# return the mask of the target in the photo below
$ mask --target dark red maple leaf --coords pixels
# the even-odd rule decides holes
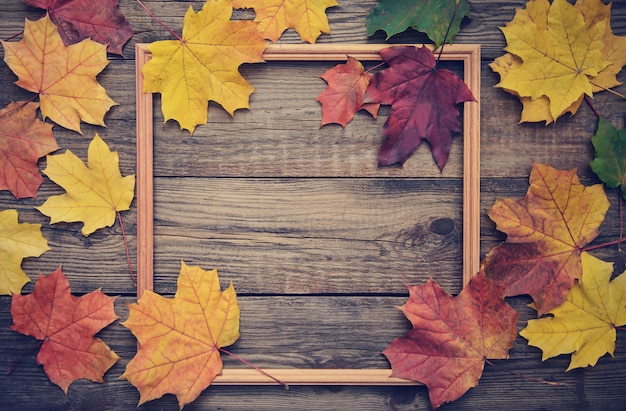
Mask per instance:
[[[349,56],[345,64],[339,64],[328,70],[321,77],[328,83],[328,87],[316,98],[322,105],[322,125],[333,123],[341,124],[344,128],[352,119],[358,110],[363,109],[367,111],[376,119],[380,104],[374,103],[364,103],[365,93],[371,79],[371,74],[365,71],[362,64],[357,60]]]
[[[75,44],[86,38],[90,38],[95,41],[108,46],[107,51],[115,54],[122,55],[122,49],[124,45],[135,33],[129,23],[119,9],[119,0],[23,0],[28,5],[47,10],[52,21],[57,27],[65,45]]]
[[[379,167],[405,162],[424,140],[429,142],[432,154],[441,171],[448,159],[453,133],[460,131],[460,116],[458,104],[476,100],[465,83],[455,74],[448,70],[438,68],[436,58],[427,47],[399,46],[380,50],[381,55],[389,67],[374,75],[366,92],[366,101],[391,105],[391,111],[383,129],[384,140],[379,150],[378,157]]]
[[[479,272],[456,298],[446,293],[431,279],[426,284],[409,287],[410,296],[407,302],[400,308],[411,322],[413,327],[405,336],[395,339],[383,352],[392,365],[392,376],[422,382],[428,387],[431,403],[435,409],[444,403],[458,399],[469,389],[477,384],[482,374],[486,359],[506,359],[516,337],[516,325],[519,314],[504,301],[504,288],[497,285],[486,277],[483,272]]]

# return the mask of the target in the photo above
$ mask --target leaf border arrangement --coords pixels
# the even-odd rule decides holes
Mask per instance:
[[[480,253],[480,106],[479,102],[480,78],[480,45],[465,45],[446,46],[441,55],[442,60],[463,62],[465,80],[472,91],[476,93],[477,101],[464,105],[463,234],[463,284],[467,285],[474,274],[478,272]],[[153,108],[152,93],[144,93],[142,68],[150,59],[150,52],[146,44],[136,44],[136,54],[137,122],[136,126],[137,142],[137,204],[137,283],[138,297],[142,296],[145,290],[152,290],[153,286],[153,146]],[[325,44],[291,45],[287,44],[268,46],[263,56],[265,61],[345,61],[348,55],[361,61],[381,61],[379,50],[390,46],[385,44],[364,44]],[[351,369],[267,369],[268,373],[288,384],[328,384],[332,383],[354,385],[415,385],[406,379],[390,377],[390,369],[371,370]],[[275,383],[272,379],[252,369],[224,369],[221,375],[215,378],[214,383],[221,384],[251,385]]]
[[[398,385],[423,383],[427,386],[433,407],[455,400],[476,384],[488,359],[506,359],[516,333],[511,333],[518,316],[504,301],[504,296],[531,294],[538,317],[519,334],[543,351],[543,360],[562,354],[573,354],[569,369],[593,365],[606,353],[613,355],[617,328],[626,325],[626,308],[618,304],[626,298],[626,278],[623,274],[610,281],[612,264],[591,257],[587,244],[596,238],[608,206],[602,185],[582,186],[574,170],[564,171],[533,163],[528,193],[523,198],[498,200],[487,214],[508,238],[479,262],[480,208],[479,104],[465,104],[463,215],[464,289],[458,297],[449,296],[433,282],[409,288],[410,297],[401,309],[414,327],[406,336],[395,339],[384,352],[392,365],[392,377],[389,370],[271,370],[272,378],[255,370],[225,370],[215,384],[274,384],[276,376],[291,384],[325,384]],[[553,123],[565,112],[576,113],[585,99],[599,120],[598,131],[592,140],[597,156],[590,166],[607,187],[620,187],[625,198],[626,128],[619,131],[600,116],[587,97],[620,84],[615,77],[626,63],[626,37],[615,36],[610,29],[610,6],[599,0],[578,0],[574,5],[565,0],[528,0],[524,9],[517,9],[514,19],[501,28],[507,42],[506,53],[489,65],[501,77],[497,87],[520,98],[523,108],[521,121]],[[106,112],[116,104],[94,78],[108,63],[105,45],[90,40],[70,23],[60,33],[55,26],[73,13],[71,2],[50,10],[40,0],[24,0],[26,4],[46,9],[44,19],[26,23],[24,39],[16,44],[3,41],[6,62],[19,78],[17,85],[38,94],[39,102],[21,102],[28,112],[18,112],[20,101],[0,110],[0,124],[9,124],[16,133],[39,133],[30,144],[48,147],[46,154],[57,149],[45,117],[81,134],[80,121],[103,126]],[[233,84],[239,91],[226,98],[201,95],[219,103],[231,116],[237,108],[247,108],[247,98],[253,90],[238,73],[239,64],[267,60],[345,60],[347,55],[365,60],[380,60],[379,48],[387,45],[317,44],[301,45],[274,44],[268,47],[255,28],[257,24],[267,28],[265,10],[241,0],[213,0],[215,8],[205,7],[197,14],[189,7],[181,37],[169,30],[178,40],[157,41],[154,49],[196,57],[191,48],[207,39],[207,26],[217,24],[219,37],[231,29],[227,46],[236,48],[238,56],[224,62],[231,71],[215,82]],[[154,84],[168,79],[168,62],[151,65],[152,85],[139,78],[148,61],[147,46],[137,44],[137,218],[138,298],[152,287],[153,234],[152,187],[152,91],[187,98],[191,88],[177,90]],[[368,37],[382,29],[388,38],[411,27],[428,35],[437,48],[452,41],[464,18],[469,17],[469,3],[465,0],[428,0],[411,7],[411,13],[403,13],[401,3],[391,0],[380,0],[366,19]],[[309,7],[296,2],[282,5],[285,21],[273,21],[275,30],[264,32],[266,40],[277,41],[285,29],[294,28],[304,42],[315,43],[319,34],[331,32],[324,10],[339,4],[334,0],[319,0]],[[58,83],[42,75],[29,78],[28,65],[44,63],[56,64],[64,82],[63,65],[88,79],[87,89],[61,97],[79,100],[96,92],[100,100],[85,112],[79,107],[65,113],[47,94]],[[119,0],[109,0],[97,13],[97,20],[107,15],[114,20],[109,52],[118,54],[134,32],[119,10]],[[17,213],[7,209],[3,214],[11,213],[11,230],[40,248],[23,256],[37,256],[48,249],[37,225],[17,222]],[[465,65],[465,80],[479,102],[481,61],[478,45],[472,52],[460,52]],[[450,341],[452,362],[464,362],[469,370],[453,377],[463,381],[460,387],[445,381],[451,374],[439,374],[441,364],[433,360]],[[512,286],[520,278],[537,278],[542,270],[559,279],[544,286],[560,290],[546,299],[536,288]],[[460,336],[459,320],[468,310],[477,314],[465,323],[479,319],[467,336],[436,342],[444,328]],[[111,159],[97,167],[105,176],[118,175],[118,158],[96,134],[93,144],[99,144]],[[165,114],[190,132],[207,118],[197,100],[196,118]],[[40,182],[29,166],[29,187],[11,190],[16,198],[34,197]],[[66,377],[59,385],[65,393],[75,377],[100,381],[110,363],[88,375]],[[231,20],[232,7],[255,9],[255,23]],[[38,105],[44,121],[13,125],[6,114],[16,110],[16,117],[31,118]],[[546,255],[568,255],[564,265],[548,259],[529,270],[527,262]],[[560,77],[557,83],[567,89],[543,88],[546,69]],[[415,16],[436,13],[449,19],[430,26]],[[202,389],[196,392],[178,391],[180,408],[194,400]],[[305,28],[298,19],[314,10],[320,11],[317,22]],[[593,333],[583,321],[573,321],[599,310],[607,315],[596,315]],[[454,50],[465,46],[444,46],[440,57],[454,59]],[[442,321],[423,321],[422,314],[431,310]],[[432,154],[440,168],[448,157],[445,152]],[[556,52],[565,39],[574,39],[568,51]],[[578,222],[576,213],[595,216],[592,222]],[[55,273],[37,280],[36,291],[54,277]],[[504,266],[513,267],[514,276],[499,275]],[[211,55],[204,55],[206,72],[210,78]],[[389,102],[369,100],[370,95],[359,100],[363,105]],[[17,285],[10,290],[15,301],[22,300]],[[428,306],[429,297],[446,302],[437,307]],[[12,268],[25,282],[18,259]],[[508,311],[507,319],[499,321],[494,312]],[[471,97],[458,97],[451,105],[471,101]],[[576,239],[571,233],[571,226],[585,233]],[[41,53],[40,58],[29,58],[29,48]],[[14,160],[33,163],[33,154]],[[407,156],[398,156],[389,161],[403,163]],[[41,46],[42,39],[49,39],[52,49]],[[0,256],[13,252],[9,243],[9,251],[0,247]],[[83,231],[85,236],[100,228],[95,226]],[[594,195],[602,198],[597,202],[585,200]],[[492,295],[493,301],[485,301],[483,293]],[[578,87],[572,92],[566,85],[575,83]],[[92,70],[81,68],[82,58]],[[416,141],[430,141],[424,133]],[[125,205],[115,208],[118,213],[129,208]],[[113,224],[110,215],[102,226]],[[51,221],[77,221],[52,217]],[[354,49],[367,50],[360,57]],[[474,70],[468,76],[468,61]]]

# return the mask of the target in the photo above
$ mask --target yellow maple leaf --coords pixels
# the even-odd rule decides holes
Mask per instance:
[[[83,222],[82,234],[86,236],[101,228],[112,225],[115,220],[116,212],[128,210],[134,196],[135,175],[122,177],[119,168],[119,158],[117,152],[112,152],[97,133],[88,148],[88,161],[87,166],[74,154],[69,150],[61,154],[47,156],[47,167],[43,171],[51,180],[58,184],[66,190],[65,194],[48,197],[42,206],[36,208],[45,215],[51,217],[50,225],[59,222]]]
[[[212,0],[205,3],[201,11],[197,13],[190,6],[185,16],[182,36],[180,40],[157,41],[148,46],[153,58],[142,68],[144,79],[144,92],[153,93],[158,92],[162,94],[162,109],[165,120],[173,119],[179,122],[181,128],[193,132],[196,126],[207,122],[209,100],[217,102],[232,115],[236,109],[249,108],[249,97],[254,89],[239,73],[238,68],[243,63],[263,62],[263,53],[267,44],[257,30],[257,24],[251,21],[231,21],[232,7],[232,0]]]
[[[47,242],[40,232],[41,224],[18,223],[18,212],[15,210],[5,210],[0,212],[0,294],[18,294],[24,285],[30,281],[29,277],[25,274],[21,267],[22,260],[26,257],[38,257],[46,251],[50,249]]]
[[[616,75],[626,61],[626,45],[621,38],[614,36],[610,28],[610,9],[604,6],[600,0],[579,0],[576,5],[571,5],[565,0],[556,0],[551,4],[546,0],[530,0],[524,9],[518,9],[514,19],[501,29],[507,41],[506,50],[519,60],[514,64],[500,59],[511,57],[501,56],[490,65],[502,78],[497,86],[521,97],[528,114],[521,121],[545,121],[549,123],[568,111],[575,113],[584,95],[591,96],[594,91],[606,89],[617,85]]]
[[[177,291],[174,298],[167,298],[146,290],[137,303],[129,305],[130,314],[128,320],[123,323],[136,337],[139,343],[139,348],[134,358],[127,364],[126,369],[121,378],[127,380],[140,391],[139,405],[169,393],[176,395],[180,408],[196,399],[222,370],[222,362],[219,349],[232,344],[239,338],[239,320],[240,312],[233,284],[221,292],[217,270],[206,271],[198,267],[190,267],[181,261],[181,268],[177,282]]]
[[[538,347],[543,351],[542,361],[561,354],[573,353],[567,370],[580,367],[594,366],[600,357],[607,353],[613,356],[616,336],[616,327],[626,325],[626,275],[622,274],[609,282],[613,269],[613,264],[602,261],[583,251],[582,256],[582,281],[573,286],[563,304],[549,311],[552,316],[529,321],[527,327],[520,332],[530,345]]]
[[[80,133],[80,121],[104,126],[104,116],[109,109],[116,104],[106,93],[105,89],[96,81],[96,77],[108,64],[105,45],[86,39],[74,45],[65,46],[56,27],[47,15],[43,18],[34,22],[26,20],[23,40],[16,43],[2,42],[5,52],[4,60],[18,77],[16,84],[25,89],[39,94],[41,112],[44,119],[48,117],[57,124]]]
[[[325,12],[326,8],[337,6],[336,0],[304,0],[300,1],[288,0],[233,0],[234,8],[253,8],[256,14],[255,21],[259,23],[259,30],[265,38],[274,42],[278,40],[284,31],[290,28],[294,28],[300,36],[302,40],[314,44],[321,33],[330,33],[329,23]]]

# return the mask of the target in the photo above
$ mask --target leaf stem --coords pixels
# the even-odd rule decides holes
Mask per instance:
[[[22,352],[22,353],[18,359],[13,362],[11,366],[7,372],[7,375],[10,375],[15,369],[20,362],[29,354],[35,350],[43,345],[44,341],[45,340],[40,340],[33,346]]]
[[[616,330],[625,331],[626,331],[626,327],[615,327]]]
[[[155,21],[169,32],[177,39],[182,42],[182,37],[175,32],[168,26],[164,23],[150,10],[148,8],[141,0],[136,0],[137,3],[152,17]]]
[[[443,51],[450,30],[452,25],[453,24],[456,17],[457,12],[459,3],[459,0],[456,0],[452,16],[449,23],[441,46],[439,52],[436,63],[436,67],[438,67]]]
[[[133,272],[129,249],[128,242],[121,214],[118,210],[117,212],[118,218],[120,224],[123,240],[123,241],[125,248],[127,262],[131,278],[136,285],[136,280],[135,276]]]
[[[284,386],[286,390],[289,389],[288,384],[280,380],[263,370],[237,355],[223,348],[219,348],[220,352],[229,355],[244,364],[258,371],[262,374],[275,381],[279,384]]]
[[[24,33],[23,29],[22,31],[3,40],[3,41],[7,42],[24,34]]]
[[[585,93],[584,98],[586,102],[593,112],[595,116],[599,119],[601,117],[599,113],[596,109],[588,95],[586,95]]]
[[[485,358],[484,361],[488,364],[500,370],[508,373],[515,376],[520,377],[526,380],[531,381],[537,382],[545,384],[552,386],[567,386],[567,383],[562,383],[544,380],[545,379],[534,378],[499,366],[489,360]]]

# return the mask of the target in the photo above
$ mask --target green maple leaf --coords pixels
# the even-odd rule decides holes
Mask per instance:
[[[464,17],[469,17],[470,7],[467,0],[425,0],[421,1],[409,0],[379,0],[372,12],[366,17],[367,31],[368,36],[372,35],[378,30],[386,31],[387,39],[410,28],[426,33],[431,40],[435,43],[435,47],[439,47],[445,42],[450,43],[459,30],[461,22]],[[451,20],[452,24],[448,30]]]
[[[611,188],[621,187],[622,193],[622,197],[626,200],[626,187],[625,183],[626,175],[626,128],[618,130],[605,119],[600,118],[596,134],[592,138],[592,142],[594,146],[596,154],[594,159],[590,164],[591,168],[606,185]]]

